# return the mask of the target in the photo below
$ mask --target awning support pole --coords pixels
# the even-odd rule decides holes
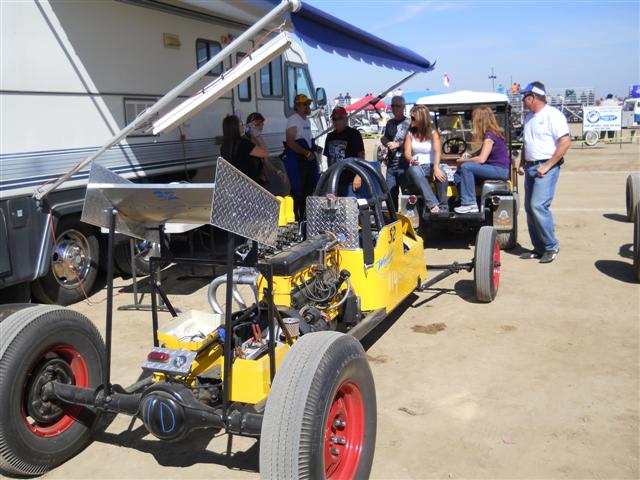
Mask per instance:
[[[375,104],[381,100],[390,92],[394,90],[421,72],[416,71],[412,73],[398,82],[394,84],[379,94],[372,100],[350,114],[348,115],[348,119],[354,116],[366,108],[371,104],[375,109]],[[315,137],[314,136],[314,141],[333,130],[333,126],[326,129]]]
[[[166,107],[183,93],[192,87],[216,65],[233,53],[241,48],[243,44],[256,34],[266,28],[268,24],[290,10],[295,12],[301,8],[300,0],[283,0],[282,2],[234,40],[197,70],[161,98],[152,106],[118,132],[98,150],[54,182],[37,188],[34,194],[34,198],[39,201],[71,177],[77,172],[89,164],[110,148],[119,142],[161,110]]]

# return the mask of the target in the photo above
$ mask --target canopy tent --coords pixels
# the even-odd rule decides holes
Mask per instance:
[[[427,96],[418,99],[416,103],[429,106],[448,105],[463,105],[486,104],[509,103],[509,100],[507,96],[503,94],[491,92],[459,91],[455,92],[437,95]]]
[[[293,32],[305,43],[311,47],[321,49],[330,53],[336,53],[342,56],[356,59],[368,63],[392,69],[415,72],[428,72],[434,68],[434,64],[420,55],[406,48],[397,46],[304,2],[300,2],[300,8],[296,11],[289,12],[288,16],[293,26]],[[280,0],[262,0],[272,7],[279,4]]]
[[[374,101],[376,97],[372,95],[367,95],[356,102],[352,104],[345,107],[346,111],[354,111],[359,109],[363,109],[367,111],[374,111],[374,106],[370,102]],[[375,103],[375,109],[382,111],[387,109],[387,105],[384,100],[380,100]]]

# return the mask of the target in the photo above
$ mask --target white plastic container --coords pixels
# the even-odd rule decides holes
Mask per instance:
[[[209,313],[196,310],[191,310],[182,313],[172,321],[158,330],[159,337],[164,336],[168,336],[173,337],[182,342],[200,342],[205,339],[208,335],[221,325],[223,320],[222,315],[215,313]]]

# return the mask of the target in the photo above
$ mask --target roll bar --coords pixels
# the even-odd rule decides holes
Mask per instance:
[[[374,218],[379,229],[385,225],[383,212],[381,202],[386,201],[388,212],[392,219],[396,220],[396,213],[390,192],[382,175],[366,161],[355,157],[351,157],[337,162],[331,166],[323,174],[318,182],[314,194],[316,196],[323,196],[329,194],[338,195],[339,180],[345,171],[349,171],[361,177],[363,185],[367,187],[371,195],[367,200],[369,206],[373,208]],[[374,186],[376,181],[382,191],[382,195],[378,195],[377,190]]]

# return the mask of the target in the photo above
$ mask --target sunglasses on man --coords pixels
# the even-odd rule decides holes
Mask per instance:
[[[332,121],[342,121],[346,120],[346,117],[340,116],[342,117],[332,117]]]

